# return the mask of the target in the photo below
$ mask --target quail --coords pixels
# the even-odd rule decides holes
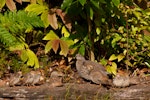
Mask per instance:
[[[106,85],[110,85],[111,83],[110,78],[109,80],[108,74],[104,67],[98,63],[88,60],[85,59],[82,55],[78,54],[76,56],[77,61],[76,62],[76,68],[80,76],[81,77],[87,80],[89,80],[93,82],[93,83]]]
[[[113,85],[116,87],[126,87],[130,85],[130,79],[128,74],[122,71],[119,71],[113,79]]]
[[[34,78],[34,72],[32,71],[30,72],[25,74],[22,81],[24,83],[22,84],[28,86],[32,85]]]
[[[20,79],[22,76],[22,72],[20,71],[14,74],[10,77],[9,86],[13,86],[17,85],[20,81]]]

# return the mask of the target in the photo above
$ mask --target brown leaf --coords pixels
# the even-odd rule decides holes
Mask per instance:
[[[48,19],[52,28],[56,29],[54,30],[58,29],[58,26],[56,14],[51,10],[50,9],[50,13],[48,15]]]
[[[58,16],[60,16],[63,22],[70,32],[72,28],[71,21],[71,20],[68,15],[64,12],[63,13],[61,9],[57,9],[56,12]]]
[[[57,53],[57,51],[59,47],[60,40],[58,39],[54,40],[52,42],[52,47],[55,53]]]
[[[22,0],[14,0],[17,2],[21,4],[22,6]]]
[[[14,1],[12,0],[6,0],[6,4],[8,8],[12,11],[16,10],[16,6]]]

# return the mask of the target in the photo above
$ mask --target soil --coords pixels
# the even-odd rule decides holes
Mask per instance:
[[[28,86],[30,87],[24,86],[14,86],[16,87],[1,86],[0,91],[0,100],[150,100],[150,77],[148,77],[146,81],[138,84],[123,88],[109,87],[98,85],[89,82],[79,83],[63,83],[63,85],[57,86],[47,84],[43,84],[39,86]]]

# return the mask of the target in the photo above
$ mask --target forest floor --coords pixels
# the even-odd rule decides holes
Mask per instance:
[[[150,100],[150,76],[148,76],[145,81],[136,85],[132,85],[128,87],[123,88],[119,88],[113,87],[112,86],[108,87],[103,86],[94,84],[93,83],[82,80],[82,82],[78,83],[62,83],[62,85],[52,85],[45,83],[41,85],[37,86],[16,86],[12,87],[6,86],[0,86],[0,100]],[[0,84],[2,84],[1,82]]]

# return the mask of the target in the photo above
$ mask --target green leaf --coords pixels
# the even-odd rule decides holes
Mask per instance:
[[[63,26],[61,32],[64,36],[65,37],[69,37],[70,35],[70,34],[65,27],[66,26]]]
[[[90,19],[93,20],[93,17],[94,13],[92,8],[90,6]]]
[[[87,0],[79,0],[80,3],[83,7],[85,5],[86,1]]]
[[[50,40],[59,39],[59,38],[55,33],[54,31],[50,30],[50,32],[42,39],[45,40]]]
[[[26,51],[28,58],[27,65],[30,66],[34,66],[35,70],[37,68],[39,68],[39,64],[38,59],[34,52],[32,50],[28,49],[26,49]]]
[[[73,0],[63,0],[63,2],[61,6],[62,11],[63,10],[71,5]]]
[[[38,4],[43,5],[43,0],[36,0]]]
[[[47,53],[51,50],[52,46],[52,41],[48,41],[45,47],[45,53]]]
[[[79,53],[82,55],[86,54],[85,53],[85,46],[83,45],[81,45],[79,49]]]
[[[41,19],[43,22],[45,27],[47,28],[49,26],[48,15],[48,11],[47,10],[45,11],[41,14]]]
[[[150,68],[150,64],[148,62],[143,62],[146,64],[144,65],[148,65],[146,66]]]
[[[28,56],[25,49],[21,51],[21,59],[24,63],[28,60]]]
[[[35,4],[32,4],[28,5],[25,9],[25,11],[33,12],[39,15],[40,14],[44,12],[46,11],[44,10],[48,10],[48,7],[43,5]]]
[[[116,75],[117,71],[117,64],[114,62],[112,62],[112,66],[108,65],[106,67],[107,72],[108,72],[112,74]]]
[[[90,0],[90,1],[93,5],[94,6],[98,9],[99,9],[99,0]]]
[[[118,62],[119,62],[125,57],[124,54],[120,53],[122,54],[120,54],[116,57],[118,58]]]
[[[67,56],[69,49],[69,48],[66,42],[62,40],[60,40],[60,45],[61,49],[60,54],[61,55]]]
[[[120,0],[112,0],[113,3],[117,8],[120,3]]]
[[[5,6],[6,0],[0,0],[0,9],[1,9]]]
[[[117,56],[114,54],[112,54],[109,59],[109,61],[112,61],[117,59]]]

